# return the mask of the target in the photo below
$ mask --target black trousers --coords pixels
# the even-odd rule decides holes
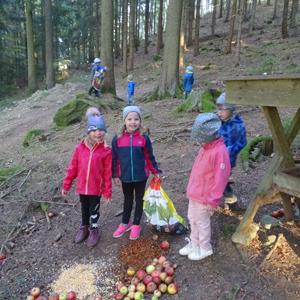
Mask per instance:
[[[229,183],[227,183],[227,184],[224,191],[223,196],[226,198],[232,198],[233,196],[233,191]]]
[[[91,217],[91,223],[96,225],[98,221],[100,216],[100,201],[101,195],[87,195],[79,194],[80,198],[82,215],[82,225],[84,226],[89,224],[89,223]]]
[[[143,201],[144,203],[143,196],[144,196],[147,179],[146,180],[137,182],[122,182],[122,187],[124,195],[124,203],[123,216],[122,223],[124,224],[128,224],[130,219],[131,214],[133,205],[134,193],[135,191],[135,203],[136,201],[135,209],[133,225],[139,225],[142,216],[143,210]]]
[[[99,97],[99,91],[97,91],[93,86],[89,89],[88,94],[91,95],[94,90],[96,97]]]

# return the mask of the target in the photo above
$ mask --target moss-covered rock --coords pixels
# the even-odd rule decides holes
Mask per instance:
[[[44,131],[41,129],[31,129],[33,130],[29,130],[26,135],[23,142],[23,146],[24,148],[29,147],[30,142],[32,141],[34,137],[39,135]]]
[[[172,110],[170,113],[178,113],[183,111],[187,111],[191,103],[192,99],[192,94],[190,94],[186,100]]]
[[[63,127],[80,122],[86,111],[91,105],[82,100],[76,99],[78,100],[73,100],[71,101],[66,105],[59,109],[53,119],[57,126]]]
[[[200,112],[201,111],[205,113],[209,112],[213,112],[215,110],[215,106],[212,95],[208,92],[203,92],[201,96],[201,103],[199,103]]]
[[[143,99],[143,100],[141,101],[146,103],[156,101],[158,98],[159,86],[157,86],[154,91],[151,95]]]
[[[180,89],[180,85],[176,85],[175,88],[175,95],[177,99],[183,99],[183,92],[181,88]]]
[[[170,92],[168,91],[166,91],[162,96],[162,100],[173,98]]]
[[[84,99],[89,95],[85,93],[84,93],[80,93],[76,95],[76,99]]]

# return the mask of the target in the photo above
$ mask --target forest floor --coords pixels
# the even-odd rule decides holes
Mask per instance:
[[[0,116],[0,134],[1,140],[0,167],[24,172],[6,181],[0,181],[1,194],[0,201],[0,246],[9,235],[14,248],[4,247],[6,258],[0,262],[0,299],[24,299],[33,286],[39,286],[45,295],[51,292],[55,282],[65,270],[75,269],[76,277],[81,278],[83,270],[79,268],[82,263],[87,267],[85,276],[91,276],[91,269],[96,279],[95,285],[86,285],[92,296],[79,299],[90,299],[97,294],[102,296],[104,300],[111,300],[116,292],[116,283],[123,278],[129,263],[123,259],[126,247],[138,252],[130,262],[137,268],[142,267],[149,257],[162,255],[161,251],[152,240],[154,232],[143,217],[141,238],[136,241],[130,241],[127,234],[117,240],[112,237],[121,220],[121,216],[113,216],[122,209],[123,196],[121,190],[114,186],[112,200],[107,204],[101,200],[101,216],[100,220],[101,240],[95,248],[87,249],[86,243],[74,244],[74,236],[80,222],[80,203],[74,185],[67,199],[61,197],[62,182],[75,147],[85,136],[85,126],[84,122],[66,128],[62,131],[54,131],[53,118],[58,109],[89,88],[89,70],[77,71],[66,83],[57,85],[49,91],[38,91],[32,96],[3,109]],[[212,240],[214,255],[199,262],[190,261],[178,254],[178,250],[185,245],[188,233],[182,236],[159,235],[158,243],[164,240],[170,241],[170,249],[164,253],[168,260],[178,264],[174,278],[180,290],[176,295],[163,295],[162,299],[198,300],[229,299],[291,299],[300,299],[300,228],[295,225],[287,225],[282,217],[277,228],[270,230],[261,228],[252,244],[246,247],[237,247],[231,241],[230,236],[242,217],[271,160],[268,156],[261,162],[254,162],[248,173],[243,170],[240,156],[232,173],[233,189],[239,200],[238,206],[232,211],[224,211],[222,203],[212,218]],[[135,54],[135,68],[132,73],[136,84],[135,101],[147,118],[143,119],[143,125],[149,129],[155,156],[162,171],[162,186],[173,202],[179,214],[187,221],[188,201],[185,194],[190,172],[199,149],[189,138],[189,132],[175,133],[178,128],[190,129],[198,112],[172,114],[168,113],[180,103],[182,99],[169,99],[147,103],[139,102],[153,91],[159,80],[161,62],[151,62],[155,52],[155,37],[146,56],[141,47]],[[290,31],[291,37],[285,40],[281,39],[279,19],[268,24],[262,20],[273,13],[269,7],[261,7],[257,16],[258,24],[253,36],[243,38],[242,59],[238,66],[235,62],[235,55],[224,55],[222,51],[225,47],[226,38],[215,38],[201,43],[201,54],[194,59],[192,48],[185,50],[185,65],[193,64],[195,79],[194,90],[216,87],[213,82],[229,76],[269,73],[279,74],[300,73],[299,51],[300,36]],[[239,106],[237,112],[244,120],[248,140],[263,134],[270,134],[262,109],[254,106]],[[121,125],[122,108],[116,111],[103,112],[103,117],[108,127],[106,138],[108,144]],[[269,260],[260,265],[270,250],[262,246],[268,235],[281,233],[284,237]],[[122,63],[116,63],[115,70],[117,95],[126,100],[126,75],[122,70]],[[33,129],[43,129],[46,141],[33,140],[27,148],[23,148],[22,144],[27,131]],[[278,202],[260,208],[254,220],[258,224],[262,216],[282,207]],[[295,109],[280,109],[280,115],[286,123],[294,116]],[[47,212],[54,212],[56,216],[49,220],[52,228],[48,230],[48,224],[40,202],[47,204]],[[299,137],[292,147],[294,158],[300,160],[300,144]],[[218,19],[217,34],[224,35],[229,26]],[[201,20],[203,34],[208,36],[210,31],[209,18]],[[70,275],[63,288],[68,289],[74,288]],[[104,94],[101,98],[108,102],[113,101],[111,96]],[[203,67],[210,64],[210,70],[202,71]],[[10,236],[13,227],[18,227]],[[60,233],[61,239],[54,241]],[[184,68],[179,71],[183,77]]]

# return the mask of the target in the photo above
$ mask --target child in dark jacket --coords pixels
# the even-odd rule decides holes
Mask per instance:
[[[152,145],[150,139],[144,132],[141,122],[141,110],[136,106],[126,106],[123,111],[123,119],[124,123],[119,134],[115,135],[112,141],[112,153],[113,157],[112,164],[112,175],[114,182],[118,187],[122,185],[124,196],[123,218],[121,223],[113,235],[116,238],[120,237],[127,231],[131,230],[130,239],[134,240],[140,237],[140,223],[143,211],[143,200],[147,179],[151,173],[158,179],[161,172],[158,168],[153,153]],[[129,222],[133,205],[134,193],[135,191],[135,210],[133,224]]]
[[[127,90],[127,95],[128,105],[130,105],[134,104],[134,100],[132,98],[133,94],[134,96],[134,92],[135,82],[131,79],[133,79],[133,75],[129,74],[131,75],[128,75],[127,79],[128,83]]]
[[[185,73],[183,84],[185,92],[184,98],[184,102],[186,100],[189,95],[192,91],[192,87],[194,82],[193,72],[193,68],[192,66],[188,66],[186,69],[186,75]]]
[[[78,244],[88,238],[87,243],[88,248],[96,245],[100,239],[100,235],[97,222],[100,216],[99,212],[100,208],[100,199],[102,194],[105,198],[105,202],[109,202],[112,192],[111,178],[112,154],[110,147],[103,141],[106,131],[106,125],[97,108],[92,107],[87,110],[87,129],[88,137],[81,142],[76,148],[63,183],[62,191],[62,195],[66,196],[75,178],[77,177],[77,192],[80,197],[82,216],[82,221],[74,241]],[[91,225],[88,224],[91,217]]]
[[[92,63],[92,69],[90,74],[90,78],[92,86],[91,87],[88,92],[89,95],[91,95],[93,91],[95,93],[96,97],[99,97],[101,94],[102,86],[102,82],[104,79],[104,73],[107,69],[106,68],[102,68],[100,64],[101,62],[102,61],[98,58],[95,58],[94,63]],[[96,75],[100,77],[101,83],[100,89],[94,86],[94,80]]]
[[[246,137],[246,133],[242,118],[236,114],[234,114],[235,104],[226,103],[225,98],[226,94],[223,92],[217,100],[217,111],[218,115],[222,121],[222,126],[219,131],[219,134],[223,136],[224,142],[228,150],[230,157],[231,168],[234,168],[236,165],[236,161],[238,153],[246,146],[247,142]],[[235,196],[229,183],[228,183],[225,189],[224,193],[225,201],[224,208],[228,210],[233,208],[237,203],[237,197]]]

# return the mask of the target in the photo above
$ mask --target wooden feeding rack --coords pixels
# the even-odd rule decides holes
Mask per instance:
[[[290,148],[292,143],[300,129],[300,75],[263,75],[259,76],[251,76],[226,78],[226,102],[242,105],[251,105],[262,106],[273,138],[275,149],[275,154],[267,171],[232,238],[233,242],[237,242],[248,245],[251,241],[251,225],[254,217],[258,209],[261,205],[269,204],[278,201],[283,200],[284,215],[286,221],[291,221],[293,218],[290,196],[300,197],[300,165],[295,165]],[[295,115],[287,131],[284,131],[277,107],[295,108]]]

